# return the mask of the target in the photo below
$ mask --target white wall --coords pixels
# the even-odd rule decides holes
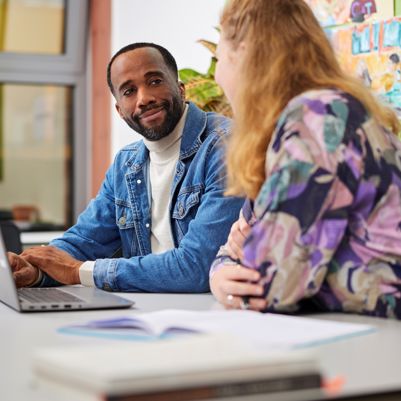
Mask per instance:
[[[135,42],[154,42],[167,48],[175,58],[179,68],[192,68],[202,72],[206,72],[210,62],[211,53],[196,41],[200,39],[205,39],[217,42],[218,34],[214,27],[218,26],[219,16],[226,0],[113,0],[112,5],[112,50],[113,54],[125,45]],[[112,157],[124,145],[136,140],[141,137],[130,129],[114,110],[114,101],[111,106],[112,110],[112,134],[111,143]]]

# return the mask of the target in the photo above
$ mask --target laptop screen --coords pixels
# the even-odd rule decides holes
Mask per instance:
[[[4,303],[17,310],[20,310],[20,306],[16,288],[14,280],[12,274],[11,268],[9,264],[2,234],[0,229],[0,300]]]

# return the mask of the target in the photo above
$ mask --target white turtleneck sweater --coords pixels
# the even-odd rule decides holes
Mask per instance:
[[[183,130],[185,123],[188,107],[189,106],[185,105],[184,113],[174,129],[168,136],[157,141],[143,140],[149,152],[149,173],[151,196],[151,247],[152,253],[159,254],[174,248],[174,244],[171,232],[170,217],[169,211],[171,191],[180,149]],[[87,261],[82,264],[79,270],[79,274],[81,283],[86,286],[95,286],[93,274],[95,261]]]
[[[183,115],[174,129],[168,136],[157,141],[149,141],[144,138],[144,143],[149,151],[149,175],[151,191],[151,247],[152,253],[158,254],[174,248],[174,244],[171,232],[169,207],[171,190],[174,177],[180,149],[182,135],[186,117],[187,109],[186,105]]]

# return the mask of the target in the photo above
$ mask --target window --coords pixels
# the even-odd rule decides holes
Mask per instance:
[[[0,50],[4,52],[30,53],[37,54],[60,54],[64,53],[64,27],[65,5],[63,0],[0,0],[0,21],[1,25],[0,38]]]
[[[32,224],[30,220],[62,227],[66,225],[71,219],[71,152],[71,108],[72,88],[64,86],[15,84],[2,84],[0,88],[2,103],[2,129],[3,167],[0,171],[0,193],[4,194],[1,201],[2,207],[14,211],[14,215],[30,205],[32,215],[13,216],[27,221],[26,224]]]
[[[86,157],[87,151],[86,116],[85,59],[88,4],[87,0],[0,0],[0,211],[11,211],[23,229],[58,229],[70,226],[86,202],[88,171]]]

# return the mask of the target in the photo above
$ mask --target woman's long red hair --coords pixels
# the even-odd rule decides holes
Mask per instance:
[[[340,67],[330,43],[311,10],[303,0],[228,0],[221,17],[222,34],[234,48],[243,42],[246,48],[234,101],[235,119],[235,126],[228,150],[228,195],[243,195],[255,199],[265,179],[266,152],[279,116],[290,100],[296,96],[308,90],[323,88],[336,88],[348,93],[358,99],[378,122],[398,134],[400,127],[399,122],[394,112],[389,108],[379,103],[366,87],[356,79],[349,77]]]

